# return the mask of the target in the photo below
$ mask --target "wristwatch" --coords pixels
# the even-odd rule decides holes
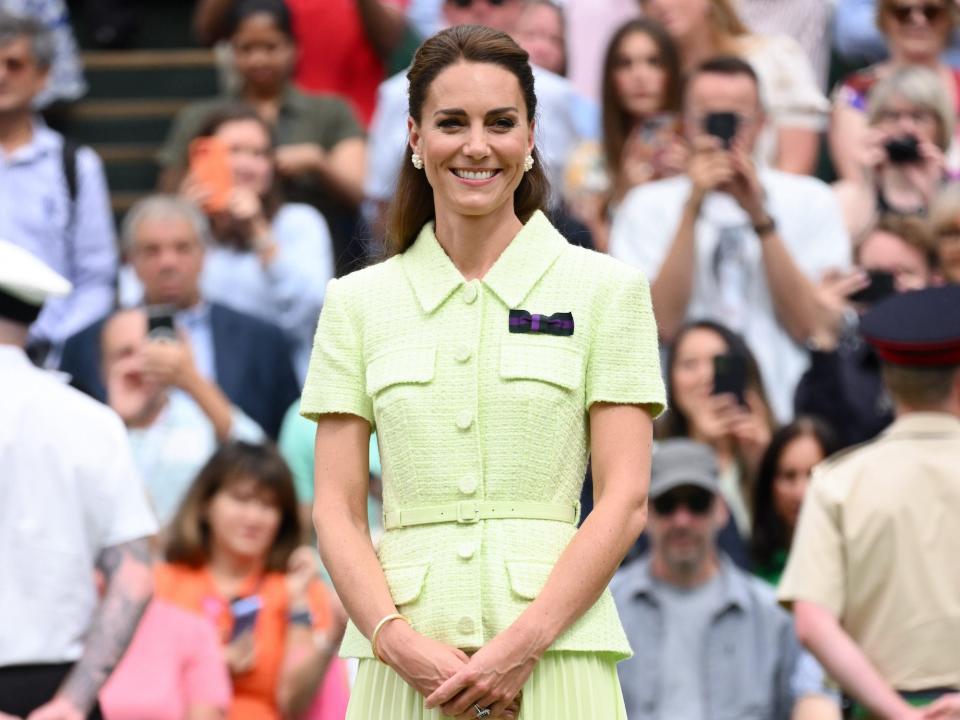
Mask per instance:
[[[766,214],[762,220],[753,224],[753,229],[755,233],[761,240],[766,236],[776,231],[777,225],[772,215]]]

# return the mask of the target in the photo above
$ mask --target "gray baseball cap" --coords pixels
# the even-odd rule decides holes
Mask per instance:
[[[677,487],[689,485],[699,487],[715,494],[719,491],[719,470],[714,451],[707,445],[684,438],[671,438],[656,443],[653,451],[649,497],[654,499]]]

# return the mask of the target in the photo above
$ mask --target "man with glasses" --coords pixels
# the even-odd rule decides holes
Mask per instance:
[[[766,120],[756,73],[747,62],[735,57],[720,57],[704,62],[686,81],[684,128],[692,152],[686,175],[638,186],[627,195],[614,217],[609,252],[613,256],[642,269],[650,279],[653,304],[662,338],[668,343],[686,321],[703,318],[717,320],[744,336],[757,359],[774,413],[781,422],[791,418],[794,388],[809,362],[804,345],[822,321],[815,311],[815,283],[826,270],[847,267],[850,262],[850,245],[835,196],[827,185],[816,179],[756,167],[750,157]]]
[[[30,331],[31,349],[42,355],[107,312],[112,307],[117,258],[113,222],[103,167],[94,150],[66,145],[63,136],[47,127],[34,111],[33,102],[46,86],[55,48],[51,34],[35,21],[0,10],[0,235],[46,262],[74,285],[70,296],[49,301]],[[57,358],[55,352],[49,358],[51,366]]]
[[[813,717],[840,717],[835,696],[824,689],[823,673],[812,657],[801,650],[787,615],[776,603],[771,588],[737,568],[717,551],[716,536],[726,521],[727,510],[718,496],[718,466],[711,448],[687,439],[673,439],[660,442],[653,452],[648,530],[652,553],[620,569],[610,587],[635,655],[618,666],[629,720],[714,720],[752,718],[787,720],[802,701]]]

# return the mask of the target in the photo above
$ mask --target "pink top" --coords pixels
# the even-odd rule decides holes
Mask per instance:
[[[164,601],[154,599],[148,607],[125,656],[102,690],[99,698],[105,720],[183,720],[192,704],[228,710],[231,699],[231,687],[220,644],[213,626],[203,618]]]

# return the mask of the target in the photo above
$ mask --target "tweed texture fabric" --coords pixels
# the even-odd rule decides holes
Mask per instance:
[[[527,222],[482,280],[466,281],[447,257],[428,223],[407,252],[330,283],[319,322],[300,412],[311,420],[328,413],[349,413],[366,419],[377,430],[382,459],[384,509],[388,511],[468,501],[529,501],[577,505],[589,452],[589,409],[594,402],[641,404],[656,416],[666,403],[647,280],[635,270],[597,253],[569,245],[539,211]],[[509,625],[540,592],[558,558],[577,530],[573,524],[551,520],[498,519],[400,528],[385,533],[377,551],[396,606],[420,632],[462,649],[478,649]],[[611,652],[623,659],[631,653],[608,591],[558,639],[552,650]],[[574,334],[509,333],[509,312],[512,308],[542,315],[572,313]],[[345,656],[372,657],[369,642],[350,624],[341,650]]]
[[[541,659],[523,688],[518,720],[584,720],[588,718],[607,720],[628,720],[614,659],[596,654],[561,652],[550,652]],[[345,720],[445,720],[440,709],[425,709],[425,699],[388,666],[372,659],[363,659],[356,679]]]

